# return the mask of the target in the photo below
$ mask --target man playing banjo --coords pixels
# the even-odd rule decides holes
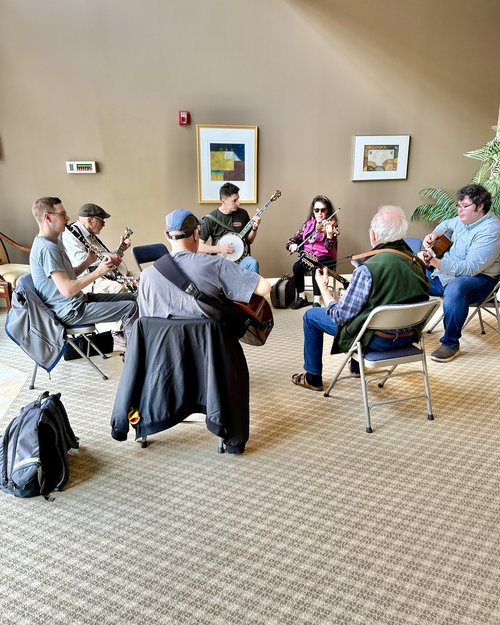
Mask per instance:
[[[239,187],[231,183],[225,183],[219,190],[221,205],[203,218],[200,230],[200,239],[199,252],[211,254],[215,253],[223,255],[229,259],[238,261],[243,256],[239,264],[243,269],[254,272],[259,274],[259,265],[257,260],[250,255],[250,245],[255,240],[260,222],[260,216],[254,216],[251,221],[248,212],[239,206]],[[252,221],[247,234],[240,240],[237,235]],[[211,246],[205,242],[211,237]],[[224,241],[227,237],[228,241]]]

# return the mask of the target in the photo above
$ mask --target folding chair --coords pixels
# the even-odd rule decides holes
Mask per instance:
[[[141,265],[155,261],[167,253],[167,247],[162,243],[157,243],[153,244],[149,244],[132,247],[132,252],[136,262],[140,271],[143,269]]]
[[[465,328],[475,315],[478,315],[482,335],[486,334],[485,325],[487,325],[500,333],[500,279],[487,296],[480,302],[474,303],[470,305],[470,308],[475,308],[466,320],[463,327]],[[497,324],[497,328],[494,328],[493,326],[483,319],[482,312],[486,312],[496,318]],[[437,325],[443,320],[444,314],[441,314],[435,322],[427,331],[428,334],[431,334]]]
[[[92,340],[92,334],[96,333],[96,328],[94,324],[85,324],[87,325],[75,326],[65,326],[65,335],[64,339],[66,343],[72,346],[74,350],[92,366],[101,376],[103,380],[108,380],[108,378],[98,366],[91,360],[90,353],[91,347],[104,359],[108,358]],[[35,364],[29,389],[31,390],[35,388],[35,381],[39,365],[35,361]],[[76,341],[79,337],[83,337],[86,342],[86,353],[80,348]]]
[[[13,297],[13,305],[7,317],[5,328],[7,334],[35,363],[31,381],[29,388],[34,388],[38,368],[42,367],[49,373],[57,364],[63,355],[66,344],[70,344],[81,357],[85,359],[105,380],[109,379],[90,358],[90,351],[91,347],[106,360],[107,357],[92,340],[92,334],[96,331],[95,324],[66,326],[54,316],[54,314],[39,297],[35,290],[31,274],[28,273],[19,277]],[[86,354],[76,343],[76,339],[81,336],[85,339],[87,346]]]
[[[372,433],[371,420],[371,408],[377,405],[406,401],[425,397],[427,404],[427,419],[433,420],[430,392],[423,334],[421,333],[416,345],[408,345],[384,351],[369,351],[362,349],[362,341],[365,334],[368,330],[401,330],[425,325],[440,305],[439,300],[432,299],[425,302],[412,304],[379,306],[372,311],[359,332],[350,349],[343,359],[342,363],[324,396],[329,397],[331,391],[337,382],[342,379],[357,377],[352,374],[341,376],[342,371],[351,358],[360,364],[360,378],[364,408],[366,433]],[[422,373],[425,392],[415,395],[402,397],[395,399],[368,402],[368,383],[376,380],[380,380],[378,387],[382,389],[388,379],[409,374]],[[416,362],[421,363],[421,369],[413,369],[409,371],[394,373],[397,365]],[[365,368],[370,370],[386,368],[379,375],[366,377]]]
[[[488,296],[479,303],[474,305],[475,307],[474,311],[470,314],[465,323],[464,328],[470,321],[477,313],[481,329],[481,334],[485,334],[485,325],[487,325],[491,328],[496,329],[500,335],[500,280],[499,280]],[[482,312],[486,312],[496,318],[497,328],[495,328],[483,319]]]

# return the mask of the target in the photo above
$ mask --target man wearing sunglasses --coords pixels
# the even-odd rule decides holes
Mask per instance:
[[[440,259],[424,251],[418,255],[426,261],[430,285],[429,295],[443,297],[444,326],[445,330],[444,335],[440,338],[441,346],[431,353],[431,359],[438,362],[449,362],[458,355],[462,328],[468,316],[469,306],[484,299],[494,287],[500,275],[500,221],[490,210],[492,199],[490,194],[482,185],[472,184],[459,189],[457,193],[457,216],[443,221],[435,230],[424,238],[424,248],[429,248],[438,237],[448,231],[447,236],[451,237],[452,246]]]

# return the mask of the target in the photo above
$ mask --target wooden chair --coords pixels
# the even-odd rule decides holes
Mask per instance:
[[[16,282],[18,277],[30,271],[30,268],[28,264],[11,263],[5,244],[9,244],[18,250],[26,253],[30,253],[30,247],[25,246],[15,241],[0,231],[0,299],[6,300],[7,310],[10,310],[12,292],[15,288]]]

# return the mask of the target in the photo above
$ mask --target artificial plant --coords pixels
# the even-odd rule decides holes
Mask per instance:
[[[500,217],[500,111],[498,126],[491,126],[496,133],[495,137],[480,148],[465,153],[464,156],[476,159],[481,161],[480,166],[469,183],[482,185],[492,194],[492,202],[491,211]],[[456,200],[441,188],[424,188],[419,192],[422,197],[433,201],[433,203],[422,204],[414,209],[411,215],[411,220],[439,221],[456,216]]]

